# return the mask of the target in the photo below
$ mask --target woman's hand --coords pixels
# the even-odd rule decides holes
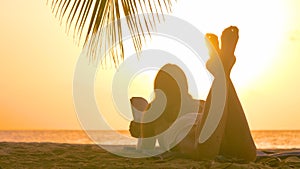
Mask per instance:
[[[131,121],[129,128],[130,133],[132,137],[136,138],[140,138],[142,137],[141,134],[141,124],[139,123],[137,123],[133,121]]]

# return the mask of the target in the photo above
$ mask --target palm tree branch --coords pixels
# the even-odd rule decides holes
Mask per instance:
[[[68,34],[73,26],[74,30],[74,38],[80,41],[84,31],[85,33],[84,46],[89,45],[89,56],[95,60],[96,59],[97,50],[101,50],[107,46],[118,44],[115,47],[109,50],[109,54],[113,60],[116,65],[119,60],[124,58],[124,48],[122,38],[122,28],[120,19],[122,14],[126,17],[127,25],[131,33],[134,47],[137,53],[141,51],[143,43],[146,37],[145,32],[150,35],[150,30],[155,29],[156,21],[161,22],[158,13],[169,12],[171,12],[172,2],[170,2],[175,0],[52,0],[51,5],[52,11],[62,24],[65,21]]]

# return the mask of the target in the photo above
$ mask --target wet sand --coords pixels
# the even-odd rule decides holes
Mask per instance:
[[[16,169],[21,168],[28,168],[32,169],[39,168],[57,168],[61,169],[68,168],[128,168],[224,168],[228,169],[243,168],[300,168],[300,149],[278,150],[259,150],[256,162],[252,162],[247,164],[243,164],[237,161],[231,159],[219,158],[213,161],[194,161],[190,159],[186,159],[172,156],[162,158],[158,156],[140,159],[120,157],[107,152],[96,145],[86,144],[68,144],[46,143],[18,143],[2,142],[0,145],[0,169],[12,168]],[[115,148],[125,151],[133,151],[130,147],[124,150],[124,146],[115,146]]]

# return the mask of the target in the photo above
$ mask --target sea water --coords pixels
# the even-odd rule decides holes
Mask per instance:
[[[28,131],[0,131],[0,142],[47,142],[58,143],[81,144],[92,144],[115,145],[134,145],[137,143],[137,139],[130,137],[129,131],[91,131],[87,132],[78,130],[79,131],[69,130],[32,130]],[[252,131],[252,135],[256,144],[257,148],[262,149],[283,149],[300,148],[300,130],[296,130],[290,131],[286,130],[284,131]]]

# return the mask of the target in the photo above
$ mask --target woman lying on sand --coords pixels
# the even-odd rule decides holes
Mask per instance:
[[[133,137],[140,138],[156,137],[157,136],[160,146],[168,149],[176,137],[182,133],[181,131],[189,125],[191,129],[175,146],[171,146],[170,151],[175,151],[187,157],[199,160],[206,159],[214,159],[216,156],[221,155],[226,157],[242,159],[246,161],[254,161],[256,157],[256,148],[252,138],[244,112],[230,77],[231,70],[236,60],[234,53],[239,36],[237,27],[229,27],[224,30],[221,37],[221,49],[219,46],[218,37],[212,33],[206,35],[210,58],[207,62],[206,66],[208,71],[215,77],[208,96],[206,102],[194,100],[188,93],[187,80],[182,70],[178,66],[167,64],[157,74],[154,85],[155,91],[155,98],[145,111],[143,122],[139,123],[132,121],[130,125],[130,132]],[[225,107],[220,121],[217,127],[209,138],[203,143],[199,141],[200,133],[203,128],[211,107],[218,106],[216,102],[212,102],[212,95],[220,90],[226,90]],[[165,131],[171,127],[171,130],[165,133]],[[218,61],[222,62],[221,67],[220,65]],[[222,71],[219,70],[222,66]],[[197,110],[196,116],[194,115]]]

